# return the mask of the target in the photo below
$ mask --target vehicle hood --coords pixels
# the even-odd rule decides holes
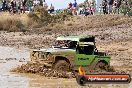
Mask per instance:
[[[66,49],[54,48],[50,48],[46,49],[37,49],[32,51],[36,51],[47,52],[75,52],[77,50],[71,49]]]

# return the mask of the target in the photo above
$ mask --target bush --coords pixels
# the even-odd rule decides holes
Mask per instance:
[[[41,6],[37,6],[35,7],[33,12],[28,14],[28,17],[32,19],[33,19],[33,21],[37,22],[37,23],[45,25],[49,24],[52,20],[50,19],[52,18],[50,14],[49,14],[47,10],[46,10]]]
[[[46,25],[54,23],[58,23],[58,22],[66,20],[70,15],[71,14],[67,12],[69,11],[65,10],[62,12],[62,13],[50,15],[46,9],[41,6],[36,6],[33,11],[33,12],[28,14],[28,17],[32,19],[32,20],[36,22],[40,25],[46,26]]]
[[[125,14],[124,15],[128,14],[129,15],[130,14],[131,16],[132,12],[132,1],[130,0],[126,1],[128,0],[125,1],[125,0],[122,2],[121,9],[121,13]]]
[[[28,16],[30,18],[34,21],[36,22],[40,21],[40,18],[34,13],[29,13]]]
[[[6,19],[0,20],[0,30],[11,32],[13,32],[24,31],[24,26],[20,20],[18,19],[8,18]]]

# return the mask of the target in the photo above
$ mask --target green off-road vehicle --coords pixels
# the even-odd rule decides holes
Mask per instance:
[[[46,66],[49,66],[55,69],[60,70],[67,71],[74,70],[74,71],[78,70],[78,67],[81,66],[85,68],[87,70],[93,69],[97,67],[104,68],[104,67],[109,65],[110,61],[110,57],[105,55],[107,54],[106,53],[100,52],[99,53],[95,45],[95,37],[91,36],[61,36],[57,38],[52,48],[47,49],[43,49],[33,50],[31,54],[31,62],[35,62],[40,63]]]

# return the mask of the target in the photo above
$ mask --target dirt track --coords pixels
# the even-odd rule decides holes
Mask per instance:
[[[0,37],[0,45],[3,46],[7,46],[21,48],[25,47],[26,48],[33,48],[31,49],[38,48],[45,48],[50,47],[53,43],[56,37],[60,35],[63,35],[71,33],[70,35],[92,35],[96,36],[96,44],[98,49],[107,52],[112,56],[111,65],[115,66],[115,68],[120,69],[120,65],[122,68],[122,66],[126,68],[121,70],[125,70],[129,69],[129,72],[130,70],[132,65],[131,64],[132,62],[130,61],[132,56],[132,48],[131,44],[132,40],[132,23],[128,23],[130,24],[124,24],[116,26],[111,27],[99,28],[94,28],[86,30],[81,31],[83,30],[77,31],[73,30],[69,31],[69,30],[58,31],[58,33],[57,34],[53,33],[55,32],[53,29],[52,33],[53,32],[52,34],[48,33],[52,31],[45,31],[44,33],[38,34],[32,33],[32,34],[27,32],[25,33],[20,32],[15,33],[13,32],[9,33],[5,32],[1,32]],[[62,33],[63,31],[63,34]],[[125,62],[127,63],[124,63]]]
[[[72,26],[66,26],[64,30],[61,29],[61,28],[57,30],[52,28],[50,29],[39,28],[35,30],[23,33],[21,32],[15,32],[17,33],[11,32],[0,32],[0,46],[6,46],[20,48],[18,49],[28,48],[32,49],[37,48],[46,48],[51,46],[57,36],[62,35],[95,35],[96,37],[96,44],[98,49],[106,52],[111,55],[112,59],[110,64],[117,70],[132,74],[132,44],[131,46],[132,40],[132,19],[131,17],[126,19],[130,19],[129,22],[119,24],[119,25],[112,26],[106,27],[109,25],[105,25],[101,27],[97,26],[98,27],[87,27],[88,24],[84,26],[82,25],[85,23],[83,23],[78,26],[76,26],[77,24],[70,23]],[[57,87],[57,82],[55,82],[56,80],[60,81],[64,81],[64,84],[59,83],[60,87],[61,87],[67,88],[66,87],[72,88],[70,87],[77,87],[74,79],[53,79],[52,82],[54,84],[49,84],[54,86]],[[117,88],[122,87],[122,88],[126,87],[130,87],[130,85],[129,84],[123,85],[111,85],[113,84],[106,85],[102,85],[98,84],[100,85],[89,85],[86,87],[95,88],[100,88],[113,87]],[[43,82],[45,81],[45,78],[40,79],[38,78],[33,78],[31,82],[31,86],[28,88],[33,87],[44,86]],[[67,23],[64,26],[68,24],[69,25],[69,23]],[[56,27],[61,27],[60,25]],[[44,85],[48,85],[48,83],[47,84]],[[71,85],[68,84],[70,83]]]

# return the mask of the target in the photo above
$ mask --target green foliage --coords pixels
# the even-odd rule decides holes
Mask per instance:
[[[35,13],[30,12],[28,15],[29,19],[30,18],[34,20],[32,21],[39,22],[39,18],[40,19]]]
[[[128,14],[129,15],[130,14],[131,16],[132,12],[132,1],[130,0],[126,1],[128,0],[124,0],[121,5],[121,13],[125,14],[124,15]]]
[[[33,18],[33,21],[37,22],[37,23],[46,25],[50,23],[51,21],[51,15],[47,12],[49,11],[45,10],[42,6],[37,6],[34,8],[34,12],[29,13],[28,15],[32,20]]]

